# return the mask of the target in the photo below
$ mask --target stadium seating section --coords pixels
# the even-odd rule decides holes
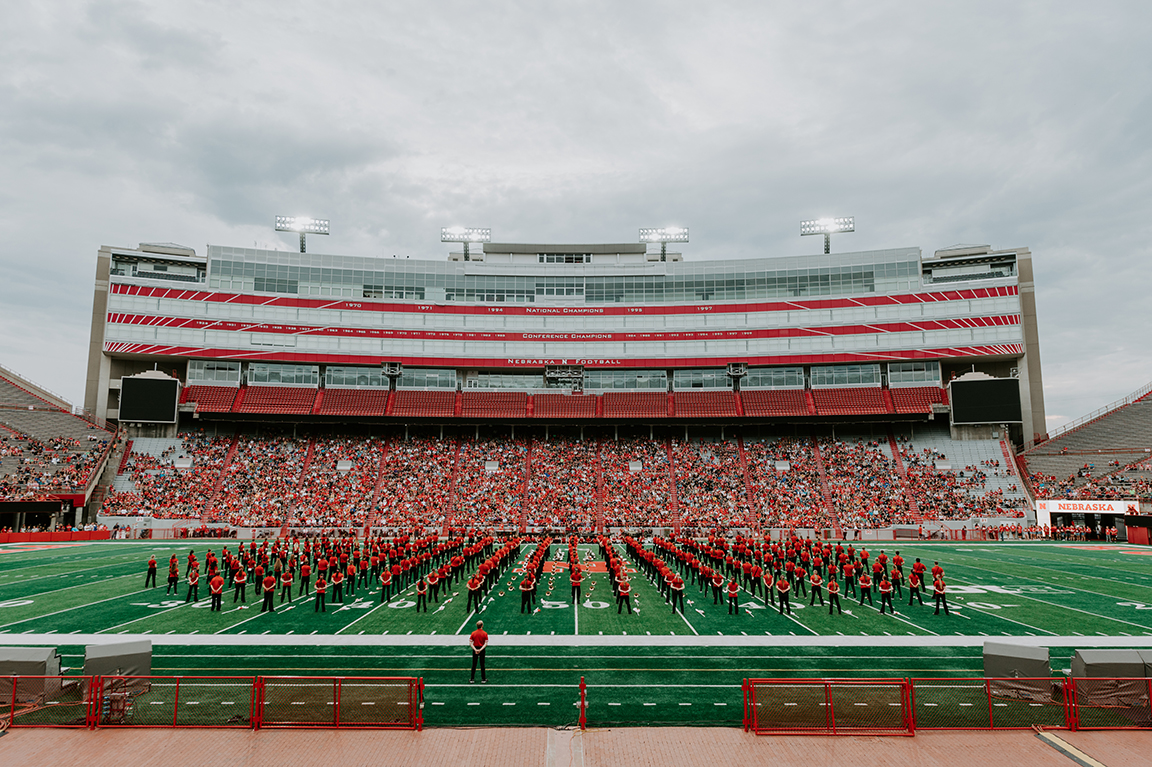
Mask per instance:
[[[509,418],[524,418],[527,414],[528,395],[524,392],[516,391],[481,391],[465,390],[462,396],[462,416],[468,418],[504,419]]]
[[[904,413],[908,414],[919,413],[933,413],[932,405],[937,404],[943,404],[944,398],[944,390],[937,387],[908,387],[906,388],[891,388],[890,392],[896,413]]]
[[[239,391],[239,387],[225,387],[198,385],[193,385],[183,388],[180,403],[196,402],[198,412],[220,413],[231,412],[233,404]]]
[[[812,389],[812,394],[818,414],[823,415],[877,415],[890,412],[884,400],[884,390],[878,387],[874,388],[840,388]]]
[[[234,412],[243,413],[292,414],[311,414],[318,393],[317,389],[308,387],[250,386],[243,390],[234,407]]]
[[[456,394],[455,390],[397,390],[392,413],[393,417],[451,417],[454,413]]]
[[[742,399],[745,415],[749,417],[769,417],[802,416],[809,415],[804,389],[791,389],[789,390],[752,390],[742,391],[740,395]]]
[[[736,394],[730,391],[677,391],[674,395],[675,413],[676,417],[732,418],[738,416]]]
[[[609,392],[602,395],[604,417],[611,418],[643,419],[664,418],[668,417],[668,394],[663,392],[659,393],[635,393]]]
[[[323,391],[323,399],[317,412],[321,415],[371,416],[381,416],[385,415],[388,399],[390,392],[386,389],[337,389],[329,388]]]
[[[540,525],[590,530],[601,517],[608,526],[666,526],[677,523],[696,530],[727,527],[868,527],[933,519],[964,519],[1020,515],[1025,498],[1011,467],[1005,466],[999,440],[952,441],[946,426],[914,425],[893,434],[837,430],[836,437],[787,437],[741,440],[579,439],[575,437],[470,439],[391,436],[211,436],[195,431],[173,441],[137,439],[114,492],[104,502],[104,513],[219,519],[242,525],[322,525],[375,523],[389,525]],[[175,468],[180,457],[192,458],[192,468]],[[894,444],[901,460],[899,469],[892,450]]]
[[[591,395],[538,394],[533,397],[533,415],[537,418],[594,418],[596,411],[596,397]]]

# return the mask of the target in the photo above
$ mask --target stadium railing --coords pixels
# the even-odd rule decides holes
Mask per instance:
[[[745,679],[743,685],[745,730],[760,734],[894,735],[913,735],[915,729],[910,700],[910,687],[907,679]]]
[[[1068,680],[1072,701],[1073,729],[1082,730],[1127,729],[1152,729],[1152,678],[1080,678]]]
[[[402,677],[330,677],[54,676],[0,676],[0,731],[10,727],[114,728],[302,728],[423,729],[423,678]]]
[[[256,688],[257,727],[318,727],[380,729],[422,729],[423,679],[404,677],[299,677],[277,676],[259,678]]]
[[[1030,729],[1036,726],[1052,729],[1073,729],[1072,696],[1065,678],[935,678],[937,679],[909,679],[915,729],[997,730],[1014,729]]]
[[[103,728],[135,727],[216,728],[249,728],[253,726],[257,685],[257,677],[112,676],[94,678],[99,681],[94,685],[93,726]]]

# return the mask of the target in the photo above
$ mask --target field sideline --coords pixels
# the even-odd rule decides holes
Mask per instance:
[[[317,615],[307,595],[264,615],[250,593],[247,605],[234,604],[227,592],[222,613],[209,613],[206,599],[195,605],[185,603],[183,583],[178,598],[165,598],[163,588],[142,590],[146,559],[220,548],[217,541],[11,545],[0,548],[0,641],[10,644],[55,644],[73,673],[80,673],[86,642],[145,637],[154,642],[153,673],[160,675],[320,675],[423,676],[426,681],[426,719],[430,725],[532,724],[558,726],[574,722],[580,677],[588,683],[590,723],[738,724],[741,718],[741,680],[745,677],[957,677],[982,675],[981,643],[986,639],[1009,638],[1052,647],[1053,673],[1062,673],[1077,646],[1152,646],[1152,551],[1119,545],[1022,543],[899,545],[906,560],[939,561],[946,571],[955,614],[933,616],[931,601],[909,608],[905,597],[895,618],[845,598],[843,617],[805,604],[790,619],[744,592],[739,617],[689,585],[687,615],[673,614],[652,585],[639,575],[632,578],[639,613],[617,615],[605,573],[591,573],[581,606],[573,608],[566,573],[540,588],[542,610],[521,616],[516,574],[506,572],[480,614],[492,635],[488,685],[469,684],[465,637],[477,615],[465,612],[461,583],[427,613],[415,613],[411,589],[383,605],[375,590],[358,590],[355,598]]]

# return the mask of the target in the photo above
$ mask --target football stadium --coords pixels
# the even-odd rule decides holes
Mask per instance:
[[[446,251],[420,259],[306,253],[306,234],[325,234],[327,221],[282,221],[301,236],[300,253],[213,245],[202,251],[165,242],[97,251],[85,399],[80,408],[6,367],[0,383],[0,727],[45,731],[150,728],[414,730],[429,740],[460,728],[518,727],[508,747],[546,750],[548,763],[584,763],[581,731],[673,726],[727,728],[726,749],[767,734],[920,735],[974,729],[985,747],[1019,731],[1062,731],[1057,749],[1093,749],[1100,731],[1152,729],[1152,385],[1048,434],[1031,252],[980,245],[692,261],[685,229],[641,230],[638,243],[493,243],[488,230],[443,229]],[[858,738],[851,755],[884,754]],[[550,728],[543,740],[526,742],[528,728]]]

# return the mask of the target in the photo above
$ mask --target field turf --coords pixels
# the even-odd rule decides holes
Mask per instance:
[[[143,586],[147,558],[154,553],[162,565],[172,553],[219,551],[219,541],[13,545],[0,548],[0,643],[55,643],[75,674],[83,662],[83,644],[97,634],[154,640],[153,674],[423,676],[427,685],[425,718],[430,725],[567,724],[576,721],[579,678],[587,681],[590,723],[740,723],[742,677],[949,677],[982,675],[980,638],[1052,637],[1054,673],[1064,670],[1075,646],[1090,646],[1102,637],[1133,637],[1133,644],[1148,645],[1152,632],[1152,552],[1135,547],[1043,544],[901,544],[898,549],[910,563],[918,555],[929,566],[937,560],[946,569],[954,615],[934,616],[930,599],[921,607],[899,601],[897,617],[845,598],[845,615],[837,616],[797,598],[791,619],[745,593],[738,617],[689,585],[686,615],[673,614],[653,586],[638,574],[632,579],[638,613],[617,615],[605,573],[591,573],[581,606],[574,609],[565,572],[540,587],[540,611],[521,615],[516,573],[506,572],[480,614],[492,636],[488,685],[468,684],[469,655],[464,643],[477,615],[465,613],[462,583],[426,613],[415,613],[412,589],[383,605],[376,590],[363,590],[321,615],[307,596],[262,615],[252,593],[243,606],[226,594],[223,613],[209,613],[206,600],[186,605],[183,582],[176,598]]]

